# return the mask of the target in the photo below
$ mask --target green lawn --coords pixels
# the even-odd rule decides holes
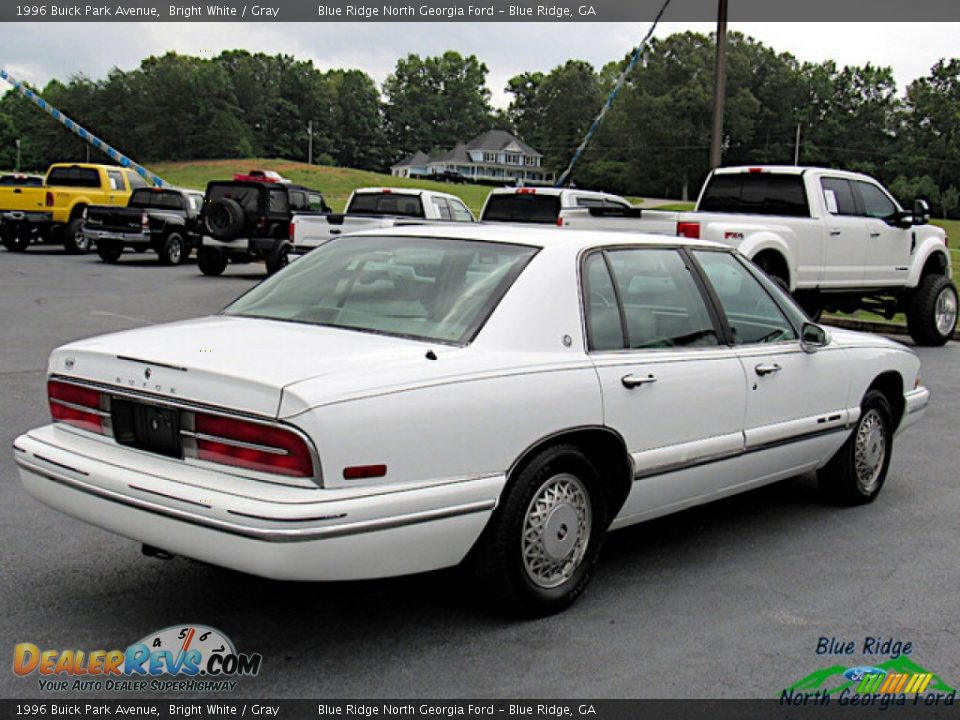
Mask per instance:
[[[327,201],[335,211],[342,211],[351,192],[358,187],[377,186],[412,187],[443,191],[459,196],[474,213],[478,214],[491,188],[482,185],[442,183],[433,181],[394,177],[389,175],[345,168],[313,165],[282,160],[245,159],[241,160],[199,161],[154,164],[148,168],[168,182],[178,186],[203,190],[208,182],[215,179],[232,179],[233,173],[245,173],[253,168],[272,169],[294,182],[322,191]]]

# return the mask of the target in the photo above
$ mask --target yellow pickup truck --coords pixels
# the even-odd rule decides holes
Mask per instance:
[[[89,242],[82,232],[84,210],[90,205],[108,205],[125,206],[133,189],[148,185],[134,170],[115,166],[80,163],[57,163],[49,167],[42,186],[26,186],[0,187],[0,240],[9,251],[20,252],[27,250],[33,241],[62,243],[69,253],[80,254],[89,251]]]

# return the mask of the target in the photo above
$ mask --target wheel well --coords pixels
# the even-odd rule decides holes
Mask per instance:
[[[789,287],[790,281],[790,274],[788,265],[786,260],[782,254],[775,250],[768,249],[760,252],[753,258],[753,262],[766,272],[768,275],[781,278]]]
[[[946,255],[940,252],[934,252],[927,259],[921,271],[921,277],[931,274],[940,275],[946,275],[948,265]]]
[[[87,206],[83,203],[79,203],[73,207],[70,214],[69,221],[75,220],[81,217],[83,213]]]
[[[514,463],[508,473],[508,478],[512,478],[524,468],[531,458],[548,447],[559,444],[572,444],[582,449],[596,466],[606,493],[610,521],[618,514],[626,499],[633,481],[633,468],[623,440],[615,431],[600,427],[588,427],[567,430],[546,437],[526,449]]]
[[[894,414],[893,421],[894,428],[899,426],[905,407],[905,402],[903,392],[903,380],[899,373],[893,371],[889,371],[878,376],[871,384],[867,391],[876,390],[884,394],[888,401]]]

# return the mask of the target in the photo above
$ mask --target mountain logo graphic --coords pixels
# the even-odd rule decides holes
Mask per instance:
[[[956,690],[947,684],[943,679],[927,670],[906,656],[900,656],[873,666],[846,667],[841,665],[836,665],[819,669],[784,689],[788,692],[812,692],[821,691],[830,695],[838,695],[845,690],[860,693],[912,693],[929,692],[952,693]]]

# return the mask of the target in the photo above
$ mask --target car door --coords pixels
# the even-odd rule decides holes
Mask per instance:
[[[850,386],[850,370],[845,352],[837,346],[828,346],[814,353],[804,352],[798,337],[805,317],[786,295],[736,254],[719,250],[694,250],[693,254],[709,281],[729,327],[734,349],[742,364],[747,384],[746,412],[744,426],[745,451],[749,453],[795,444],[788,458],[800,472],[805,464],[822,460],[822,446],[803,442],[817,437],[839,433],[852,421],[847,402]],[[788,468],[777,466],[773,470],[780,471]]]
[[[852,185],[859,197],[860,213],[867,230],[867,252],[864,276],[864,286],[873,287],[894,285],[901,286],[905,284],[911,265],[910,259],[912,244],[912,228],[901,228],[890,224],[886,220],[896,215],[900,209],[892,198],[877,184],[861,180],[851,180]]]
[[[118,170],[108,170],[107,173],[108,186],[106,194],[107,200],[107,204],[112,205],[124,204],[127,191],[126,182],[124,178],[124,174]]]
[[[588,344],[601,386],[606,424],[623,437],[633,462],[636,481],[619,517],[648,515],[717,490],[723,485],[721,472],[683,473],[687,470],[742,452],[746,391],[744,374],[735,350],[721,343],[720,328],[686,256],[676,248],[645,247],[641,248],[613,248],[588,254],[583,263],[583,296]]]
[[[824,288],[859,286],[863,280],[863,272],[867,254],[867,229],[859,212],[851,182],[845,178],[826,176],[819,178],[827,214],[824,218],[825,234],[822,272],[819,285]]]

